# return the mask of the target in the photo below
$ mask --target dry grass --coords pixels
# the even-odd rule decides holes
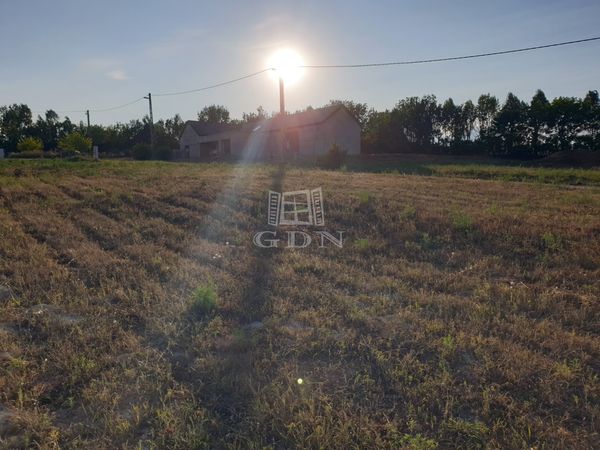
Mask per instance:
[[[249,167],[147,163],[56,163],[15,161],[0,164],[0,396],[0,445],[9,448],[415,448],[598,448],[600,441],[600,192],[599,188],[416,176],[383,175]],[[259,249],[251,244],[253,233],[266,228],[266,191],[320,187],[324,188],[327,230],[346,230],[345,248]]]

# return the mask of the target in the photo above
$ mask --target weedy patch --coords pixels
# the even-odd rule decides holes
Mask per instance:
[[[414,219],[416,216],[416,209],[414,206],[410,205],[406,205],[401,212],[400,215],[403,219]]]
[[[560,251],[563,245],[561,237],[551,232],[545,232],[542,236],[542,240],[544,247],[546,251],[554,253]]]
[[[363,206],[364,206],[371,203],[372,199],[372,194],[368,191],[360,191],[358,194],[359,204]]]
[[[418,434],[414,435],[406,434],[397,440],[398,448],[409,450],[434,450],[438,448],[438,443],[434,439],[430,439]]]
[[[356,239],[354,242],[354,247],[360,251],[365,251],[369,249],[370,247],[370,242],[368,239],[364,238],[359,238],[361,239]]]
[[[191,310],[195,315],[202,316],[212,313],[217,307],[218,301],[218,295],[215,286],[211,283],[196,287],[197,288],[193,291],[191,301]]]
[[[441,340],[442,350],[442,355],[445,357],[449,357],[453,355],[455,353],[457,345],[455,340],[453,336],[449,335],[445,335]]]
[[[465,232],[471,231],[473,224],[473,219],[469,215],[464,212],[457,209],[452,212],[451,216],[452,220],[452,224],[455,230]]]
[[[483,423],[479,421],[470,421],[454,418],[452,418],[445,422],[444,427],[451,437],[450,438],[451,445],[453,448],[476,449],[484,448],[487,440],[487,436],[489,432],[489,428]]]

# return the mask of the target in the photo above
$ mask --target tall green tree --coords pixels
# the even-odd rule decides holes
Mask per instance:
[[[477,116],[477,109],[471,100],[467,100],[462,106],[463,137],[463,140],[468,141],[472,138],[472,136]]]
[[[198,114],[198,119],[200,122],[211,123],[230,123],[230,114],[228,110],[225,106],[212,104],[212,105],[204,107]]]
[[[583,130],[583,110],[581,100],[573,97],[558,97],[551,102],[550,113],[553,126],[553,131],[551,140],[556,150],[567,151],[573,148],[577,141],[579,132]]]
[[[329,105],[341,105],[347,108],[359,123],[363,130],[368,118],[369,108],[367,104],[363,103],[355,102],[351,100],[340,100],[334,99],[329,101]]]
[[[173,138],[178,141],[185,127],[185,123],[179,114],[175,114],[173,117],[165,120],[165,129],[167,134]]]
[[[440,108],[434,95],[426,95],[420,98],[418,97],[410,97],[399,101],[391,113],[391,124],[394,129],[394,133],[403,133],[410,145],[409,151],[420,151],[429,149],[432,145],[439,135],[440,125]]]
[[[583,148],[595,150],[600,150],[600,98],[597,90],[592,91],[588,91],[582,102],[583,131],[581,139]]]
[[[60,139],[58,145],[60,149],[67,152],[80,153],[84,154],[90,152],[92,148],[92,140],[81,133],[76,131],[67,135]]]
[[[538,89],[536,93],[533,97],[530,104],[528,117],[529,131],[529,143],[533,155],[540,156],[546,153],[545,141],[549,130],[551,126],[550,103],[547,99],[543,91]]]
[[[495,118],[498,112],[499,106],[499,102],[497,98],[488,93],[481,95],[478,99],[475,113],[476,117],[476,121],[478,128],[478,132],[480,141],[484,141],[490,137],[489,134]]]
[[[13,152],[17,150],[17,145],[22,138],[28,135],[32,122],[32,114],[30,108],[24,104],[11,104],[13,105],[0,107],[0,147],[4,148],[9,152]]]
[[[503,156],[522,157],[528,156],[526,144],[527,140],[528,105],[512,93],[509,93],[504,104],[496,116],[494,121],[493,130],[497,137],[494,141],[494,146],[493,150],[495,154]]]
[[[366,121],[364,130],[362,134],[362,151],[365,153],[394,153],[399,151],[408,147],[408,142],[402,130],[392,127],[392,114],[389,110],[379,112],[372,109],[369,113]]]
[[[30,133],[34,136],[40,138],[44,143],[45,150],[53,150],[57,148],[58,142],[61,138],[74,131],[75,131],[75,127],[67,116],[63,121],[61,121],[58,114],[52,110],[47,110],[43,117],[38,115],[37,120],[30,129]]]
[[[452,98],[448,98],[443,104],[440,110],[440,137],[441,141],[449,145],[454,145],[462,139],[463,132],[462,127],[461,113],[462,113],[460,105],[455,104]]]
[[[256,112],[247,113],[243,113],[241,123],[254,123],[259,122],[268,118],[268,114],[262,106],[258,106],[256,110]]]

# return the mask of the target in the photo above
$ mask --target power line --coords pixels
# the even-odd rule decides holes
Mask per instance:
[[[441,62],[470,59],[516,53],[576,44],[600,40],[600,36],[588,38],[561,42],[528,47],[499,51],[459,56],[428,59],[387,62],[352,64],[318,65],[299,65],[298,68],[317,69],[340,68],[358,68],[377,67],[401,65],[410,65]],[[204,91],[231,84],[247,79],[252,78],[264,73],[276,69],[273,67],[269,67],[255,72],[229,80],[206,86],[190,90],[162,93],[154,94],[155,97],[174,96]],[[107,112],[123,108],[129,106],[145,99],[143,96],[131,101],[117,106],[106,108],[89,109],[90,112]],[[61,114],[70,113],[86,113],[87,109],[80,110],[54,111]],[[41,113],[38,110],[33,113]]]
[[[116,106],[107,108],[99,109],[95,109],[73,110],[53,110],[54,112],[63,114],[74,113],[78,113],[97,112],[106,112],[115,110],[123,108],[129,106],[138,102],[144,99],[144,97],[140,97],[135,100]],[[43,114],[47,111],[31,111],[34,113],[39,114]]]
[[[137,98],[137,99],[121,105],[109,108],[99,109],[90,109],[90,112],[105,112],[112,111],[118,109],[120,109],[138,102],[144,100],[145,97],[141,96],[143,97]]]
[[[154,94],[155,97],[162,96],[168,96],[181,95],[185,94],[198,92],[211,89],[222,86],[235,83],[246,79],[251,78],[264,73],[268,71],[274,70],[274,68],[267,68],[262,70],[246,75],[230,80],[211,85],[208,86],[190,90],[175,92]]]
[[[430,59],[401,61],[376,63],[354,64],[326,65],[303,65],[298,67],[305,68],[317,69],[324,68],[354,68],[373,67],[399,65],[408,65],[430,63],[458,60],[470,59],[514,53],[522,52],[574,44],[593,41],[600,40],[600,36],[589,38],[562,42],[535,46],[508,50],[468,55]]]

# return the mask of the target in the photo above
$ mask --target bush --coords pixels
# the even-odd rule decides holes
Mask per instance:
[[[39,150],[34,150],[36,151],[23,151],[16,153],[12,153],[8,156],[11,158],[25,159],[36,158],[43,158],[44,156],[43,151]]]
[[[152,150],[149,144],[138,143],[133,146],[131,152],[132,157],[137,160],[148,160],[152,159]]]
[[[24,137],[17,145],[17,150],[20,152],[39,152],[43,151],[43,143],[41,139],[34,137]]]
[[[60,139],[59,144],[59,148],[66,153],[75,155],[81,153],[90,153],[92,145],[92,140],[86,137],[78,132],[73,132]]]
[[[172,152],[170,148],[168,147],[159,147],[155,149],[154,155],[154,159],[168,161],[172,159]]]
[[[337,169],[341,167],[344,162],[346,158],[347,152],[342,150],[338,144],[334,143],[330,148],[326,154],[317,158],[317,163],[320,167],[328,169]]]
[[[216,308],[218,300],[216,290],[212,284],[208,284],[203,286],[199,286],[193,293],[192,298],[192,303],[191,308],[193,313],[197,315],[203,315],[207,314],[211,312]]]

